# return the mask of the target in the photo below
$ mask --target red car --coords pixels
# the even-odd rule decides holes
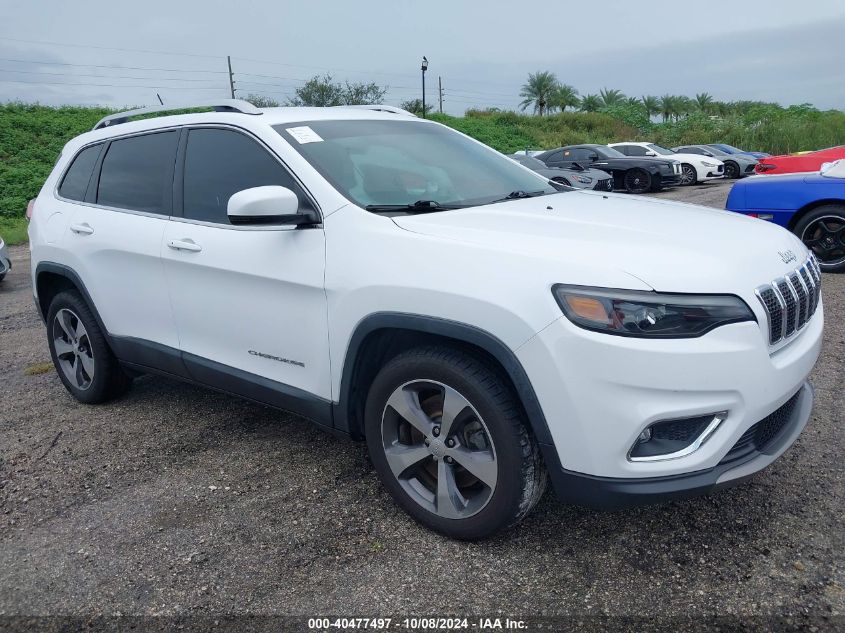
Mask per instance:
[[[818,172],[821,168],[822,164],[840,159],[845,159],[845,146],[839,146],[795,155],[772,156],[759,159],[759,164],[754,168],[757,174],[772,174],[806,172]]]

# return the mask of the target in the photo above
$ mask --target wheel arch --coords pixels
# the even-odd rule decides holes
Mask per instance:
[[[90,308],[99,327],[106,336],[106,340],[110,342],[108,331],[104,324],[88,291],[78,274],[70,267],[52,262],[41,262],[36,266],[35,279],[35,292],[36,306],[42,319],[46,322],[50,304],[55,296],[64,290],[75,290],[80,293]]]
[[[443,344],[457,347],[485,361],[511,385],[521,404],[534,434],[542,448],[553,444],[546,420],[527,374],[513,352],[497,337],[474,326],[454,321],[421,315],[398,313],[376,313],[365,318],[357,326],[350,339],[342,370],[339,401],[334,404],[334,427],[358,440],[363,438],[363,413],[369,386],[384,363],[407,349],[428,344]]]
[[[827,198],[825,199],[815,200],[805,205],[797,210],[788,221],[787,227],[790,231],[794,231],[797,224],[806,214],[819,207],[827,205],[834,205],[845,206],[845,199]]]

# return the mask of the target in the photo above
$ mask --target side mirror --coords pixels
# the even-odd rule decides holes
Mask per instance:
[[[647,150],[645,155],[648,157],[656,157],[657,155],[657,153],[651,150]]]
[[[248,224],[259,224],[298,225],[319,224],[318,214],[310,208],[299,210],[299,202],[295,193],[286,187],[276,186],[261,186],[239,191],[231,196],[227,205],[227,214],[230,221],[233,225]]]

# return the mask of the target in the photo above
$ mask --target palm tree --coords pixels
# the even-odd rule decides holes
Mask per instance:
[[[620,104],[625,101],[625,96],[620,90],[604,88],[600,90],[600,98],[602,102],[602,107],[609,107]]]
[[[686,96],[678,96],[676,99],[676,107],[675,120],[678,121],[683,116],[687,116],[696,109],[695,101]]]
[[[558,82],[554,73],[547,71],[539,71],[535,73],[529,73],[528,80],[522,87],[519,96],[524,98],[520,105],[521,110],[526,110],[529,106],[533,106],[534,112],[541,116],[544,114],[558,86]]]
[[[659,113],[661,114],[663,122],[669,121],[677,112],[677,97],[667,94],[661,97],[659,103]]]
[[[597,112],[603,106],[601,98],[597,95],[589,94],[581,98],[579,106],[580,111],[585,112]]]
[[[552,95],[550,103],[550,108],[559,108],[561,112],[565,111],[567,107],[575,107],[579,105],[580,101],[577,90],[569,84],[560,84]]]
[[[660,113],[660,102],[658,98],[654,96],[647,96],[643,95],[641,101],[650,119],[655,115]]]
[[[697,109],[702,112],[706,113],[710,111],[713,107],[714,101],[712,95],[705,92],[703,93],[696,94],[694,102]]]

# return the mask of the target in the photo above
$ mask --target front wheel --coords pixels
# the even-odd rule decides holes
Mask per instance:
[[[739,166],[736,162],[732,161],[726,161],[724,164],[724,177],[727,179],[736,179],[740,177],[740,170]]]
[[[398,504],[418,522],[449,537],[471,540],[484,538],[518,523],[531,511],[543,494],[547,478],[537,442],[527,427],[520,405],[510,386],[497,372],[467,353],[444,347],[424,347],[404,352],[387,363],[375,378],[368,395],[365,413],[365,433],[370,456],[380,479]]]
[[[822,271],[832,273],[845,272],[845,205],[822,205],[804,215],[796,224],[794,232],[815,255]]]
[[[627,191],[633,194],[640,194],[648,192],[651,188],[651,177],[649,173],[643,169],[636,168],[626,171],[624,178],[624,184]]]
[[[680,184],[684,186],[688,186],[693,185],[697,183],[697,172],[695,168],[691,165],[687,164],[683,164],[682,167],[681,179]]]

